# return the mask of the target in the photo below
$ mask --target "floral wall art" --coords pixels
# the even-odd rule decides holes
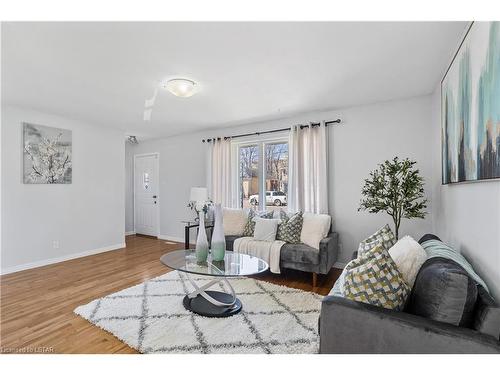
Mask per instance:
[[[500,22],[474,22],[469,29],[441,84],[442,136],[442,184],[500,178]]]
[[[26,184],[72,184],[72,132],[69,130],[26,123],[23,123],[23,135],[24,149],[23,168],[23,182]]]

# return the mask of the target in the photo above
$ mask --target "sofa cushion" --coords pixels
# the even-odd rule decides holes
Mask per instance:
[[[319,264],[319,251],[305,244],[290,244],[286,243],[288,244],[283,245],[281,249],[280,260],[286,262],[301,263],[312,264],[316,265]]]
[[[481,333],[492,336],[497,339],[500,339],[500,307],[483,287],[479,285],[478,288],[478,296],[474,316],[473,328]]]
[[[226,246],[226,250],[229,251],[233,251],[233,248],[234,242],[236,239],[241,237],[242,236],[231,235],[227,235],[225,236]]]
[[[223,227],[225,235],[237,235],[242,236],[247,222],[248,214],[245,210],[241,209],[223,208]]]
[[[274,214],[274,211],[259,213],[253,210],[250,210],[247,216],[247,219],[243,233],[243,236],[248,237],[253,237],[255,228],[255,224],[254,217],[258,217],[268,219],[272,219]]]
[[[412,288],[418,272],[427,259],[427,254],[422,246],[409,236],[405,236],[398,240],[389,250],[390,255],[398,267],[408,285]]]
[[[468,275],[476,281],[476,283],[484,287],[485,290],[489,292],[489,290],[486,284],[482,278],[477,274],[472,266],[465,257],[461,254],[455,249],[443,242],[439,240],[432,239],[426,241],[422,243],[422,247],[423,247],[427,254],[427,259],[436,258],[441,258],[450,259],[461,267],[466,271]]]
[[[371,250],[376,247],[380,243],[387,251],[396,243],[396,239],[393,233],[388,224],[386,224],[381,228],[367,238],[360,242],[358,249],[358,258],[364,253]]]
[[[345,298],[360,302],[395,310],[403,310],[408,296],[410,292],[410,288],[405,281],[403,276],[386,249],[380,244],[373,249],[365,253],[356,259],[351,261],[346,267],[346,271],[344,277],[344,286],[343,290]]]
[[[255,217],[254,220],[256,223],[254,231],[254,239],[258,241],[276,241],[276,236],[278,225],[281,221],[278,219],[266,219]]]
[[[441,241],[441,239],[437,236],[433,234],[426,234],[420,238],[418,242],[420,243],[418,244],[423,244],[425,242],[429,240],[436,240]]]
[[[300,211],[296,213],[292,214],[288,214],[281,210],[280,215],[281,222],[278,227],[276,238],[277,240],[281,240],[293,244],[297,244],[301,242],[300,240],[303,223],[303,213]]]
[[[329,215],[323,214],[303,213],[303,222],[301,234],[300,238],[301,242],[311,247],[319,250],[319,245],[322,239],[327,237],[330,230],[331,224],[331,218]]]
[[[458,326],[471,327],[473,319],[474,311],[478,292],[475,280],[458,264],[450,259],[436,257],[427,260],[421,268],[417,276],[411,295],[407,311],[433,320],[451,324]]]

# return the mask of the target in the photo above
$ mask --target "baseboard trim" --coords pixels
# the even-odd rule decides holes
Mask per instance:
[[[335,262],[333,266],[333,268],[342,269],[344,269],[346,265],[346,263],[340,262]]]
[[[134,231],[127,231],[129,232],[125,232],[125,236],[131,235],[135,235],[137,233]]]
[[[158,239],[170,241],[177,242],[184,244],[185,239],[182,237],[172,236],[160,234],[158,237]],[[194,240],[190,240],[190,244],[196,244],[196,241]]]
[[[74,259],[84,257],[101,253],[120,249],[126,247],[126,243],[121,243],[82,252],[63,256],[55,258],[33,262],[23,264],[11,267],[6,268],[1,270],[0,275],[4,275],[13,273],[25,270],[30,269],[41,267]]]

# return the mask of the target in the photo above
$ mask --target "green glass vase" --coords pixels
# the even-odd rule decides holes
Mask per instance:
[[[215,220],[211,244],[211,255],[213,261],[220,261],[224,259],[226,249],[226,245],[223,227],[223,220],[222,209],[220,204],[215,204]]]

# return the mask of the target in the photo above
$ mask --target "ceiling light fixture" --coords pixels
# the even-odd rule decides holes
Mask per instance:
[[[191,80],[179,78],[171,79],[162,85],[167,90],[174,95],[180,97],[190,97],[195,94],[195,89],[196,83]]]

